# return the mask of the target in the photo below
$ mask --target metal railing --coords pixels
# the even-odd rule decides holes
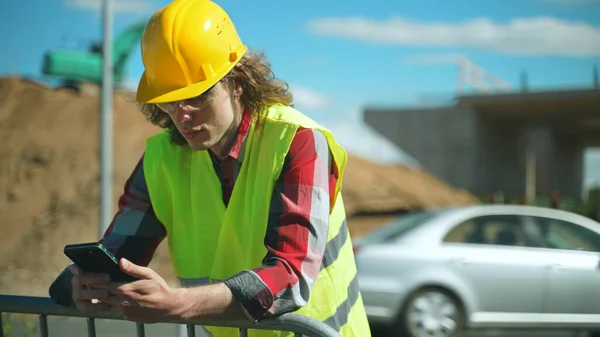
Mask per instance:
[[[290,313],[271,319],[266,319],[258,323],[247,321],[193,321],[169,322],[170,323],[187,325],[187,337],[195,337],[195,326],[214,326],[239,328],[241,337],[247,336],[247,329],[272,330],[286,331],[294,333],[296,337],[304,336],[313,337],[342,337],[339,333],[329,326],[322,322],[302,315]],[[24,296],[0,295],[0,313],[14,313],[39,315],[39,337],[49,337],[47,316],[79,317],[87,318],[87,329],[88,337],[96,337],[95,319],[105,319],[124,320],[114,312],[88,314],[71,307],[64,307],[55,303],[49,298]],[[137,337],[145,337],[145,325],[140,323],[131,323],[137,326]],[[4,337],[4,331],[0,328],[0,337]],[[2,326],[2,318],[0,314],[0,327]]]

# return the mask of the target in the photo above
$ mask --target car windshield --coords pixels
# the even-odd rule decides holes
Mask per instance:
[[[357,243],[361,245],[367,245],[377,243],[384,243],[392,241],[428,220],[438,215],[440,211],[425,211],[421,212],[415,212],[400,216],[399,219],[393,221],[379,229],[375,230],[372,232],[359,239]]]

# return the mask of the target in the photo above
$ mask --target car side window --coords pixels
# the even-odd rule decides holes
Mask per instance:
[[[596,252],[600,252],[600,235],[588,229],[577,224],[562,220],[540,217],[536,217],[536,221],[540,228],[541,241],[546,248]]]
[[[446,243],[458,243],[477,244],[494,245],[517,246],[527,246],[526,237],[523,231],[519,216],[507,215],[491,215],[489,216],[483,216],[470,219],[457,225],[447,233],[443,240]]]

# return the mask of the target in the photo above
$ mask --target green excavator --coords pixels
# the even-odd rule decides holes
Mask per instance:
[[[82,82],[89,82],[99,84],[102,82],[103,66],[102,43],[94,43],[90,46],[89,51],[83,51],[60,49],[48,51],[43,58],[42,73],[46,76],[58,79],[63,82],[63,86],[78,89]],[[129,27],[114,39],[112,48],[113,66],[113,80],[116,88],[123,84],[126,64],[134,48],[136,48],[148,21],[144,20]]]

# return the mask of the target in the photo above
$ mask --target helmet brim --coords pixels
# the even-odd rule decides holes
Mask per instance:
[[[218,72],[224,75],[214,77],[200,82],[192,83],[186,86],[171,90],[156,90],[156,88],[150,87],[146,78],[146,72],[143,73],[138,84],[138,87],[136,95],[136,101],[139,103],[145,103],[150,104],[171,102],[188,99],[199,96],[216,84],[222,79],[235,67],[247,50],[245,46],[241,49],[236,61],[229,63],[226,68]]]

